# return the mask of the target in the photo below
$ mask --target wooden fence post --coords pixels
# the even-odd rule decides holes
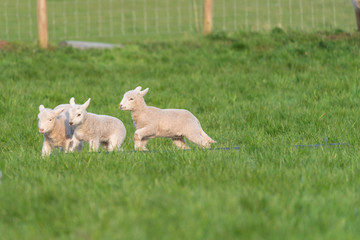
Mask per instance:
[[[356,19],[358,31],[360,31],[360,0],[351,0],[353,7],[354,7]]]
[[[38,0],[37,3],[37,8],[38,36],[39,44],[41,48],[47,49],[48,47],[48,34],[47,17],[46,0]]]
[[[355,9],[355,14],[356,18],[357,26],[358,31],[360,31],[360,11],[358,10],[356,11]]]
[[[206,35],[210,34],[212,31],[212,0],[204,0],[204,13],[203,30],[203,34]]]

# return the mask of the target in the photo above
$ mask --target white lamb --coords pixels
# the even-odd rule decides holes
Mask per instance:
[[[140,86],[125,93],[121,101],[119,106],[121,110],[130,110],[134,125],[136,129],[134,136],[135,150],[147,150],[146,144],[149,139],[158,137],[171,138],[173,142],[178,148],[185,149],[189,149],[184,140],[184,137],[198,145],[204,148],[210,147],[210,143],[217,143],[207,135],[203,130],[198,119],[193,114],[186,110],[182,109],[161,109],[151,106],[147,106],[143,98],[149,89],[148,88],[142,91]]]
[[[83,141],[78,140],[74,135],[74,126],[70,126],[72,131],[72,137],[70,146],[69,151],[72,152],[75,150],[79,150],[78,151],[82,150],[83,146]],[[70,120],[69,111],[71,107],[71,104],[61,104],[54,108],[54,110],[58,109],[59,108],[64,108],[62,115],[64,115],[66,119],[65,122],[66,125],[69,125]],[[73,96],[70,100],[70,103],[76,104],[75,103]],[[79,104],[78,106],[80,106]]]
[[[45,108],[42,104],[39,107],[38,122],[39,132],[44,135],[44,140],[42,150],[42,156],[46,156],[51,154],[53,148],[58,147],[62,149],[67,153],[72,144],[71,140],[73,135],[73,131],[69,124],[65,114],[61,114],[67,109],[66,105],[60,105],[54,109]]]
[[[115,149],[119,149],[124,140],[126,136],[126,130],[124,124],[117,118],[105,115],[99,115],[87,112],[86,110],[90,103],[90,98],[82,105],[76,105],[73,97],[70,101],[71,107],[69,111],[70,123],[71,126],[74,126],[74,135],[78,140],[89,142],[89,151],[96,151],[99,149],[100,143],[105,147],[108,152],[112,151]]]

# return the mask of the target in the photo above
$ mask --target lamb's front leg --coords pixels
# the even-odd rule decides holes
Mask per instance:
[[[51,154],[52,150],[52,148],[49,142],[44,139],[42,150],[42,157],[47,156],[49,156]]]
[[[146,147],[147,142],[149,138],[149,137],[154,136],[153,131],[150,131],[152,130],[147,128],[143,128],[135,131],[134,136],[134,146],[135,150],[145,151],[149,150]]]
[[[148,151],[148,148],[147,150],[146,145],[149,139],[142,139],[141,142],[141,147],[143,151]]]
[[[76,151],[74,150],[81,151],[83,146],[83,145],[82,141],[78,140],[75,136],[74,134],[73,136],[70,143],[69,150],[71,152]]]

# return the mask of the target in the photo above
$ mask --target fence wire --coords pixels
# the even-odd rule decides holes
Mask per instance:
[[[84,40],[98,38],[116,38],[146,36],[158,36],[182,34],[197,34],[202,32],[203,10],[203,0],[47,0],[48,24],[50,41],[59,41],[67,39],[79,39]],[[229,32],[240,31],[268,31],[275,27],[305,31],[324,31],[334,29],[341,29],[345,31],[352,31],[356,30],[354,11],[350,1],[325,0],[213,0],[213,31],[225,31]],[[2,0],[0,4],[0,40],[36,41],[37,37],[37,0]]]

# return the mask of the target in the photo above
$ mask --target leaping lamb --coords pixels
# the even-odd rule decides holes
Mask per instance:
[[[108,152],[112,151],[115,149],[119,149],[124,140],[126,136],[126,130],[124,125],[121,120],[111,116],[103,115],[99,115],[87,112],[86,110],[90,103],[90,97],[83,105],[76,105],[74,98],[70,98],[70,103],[71,107],[69,111],[70,125],[74,127],[74,135],[78,140],[89,142],[89,151],[97,151],[99,147],[100,143],[105,147]]]
[[[119,105],[120,110],[127,110],[131,111],[132,120],[136,130],[134,134],[134,145],[135,150],[141,150],[145,151],[147,150],[146,146],[148,139],[161,137],[166,138],[171,138],[173,142],[178,148],[185,149],[189,149],[184,140],[184,137],[196,144],[204,148],[209,148],[211,143],[217,143],[207,135],[203,130],[198,119],[189,111],[182,109],[161,109],[151,106],[147,106],[143,98],[150,88],[147,88],[142,91],[140,86],[125,93]]]

